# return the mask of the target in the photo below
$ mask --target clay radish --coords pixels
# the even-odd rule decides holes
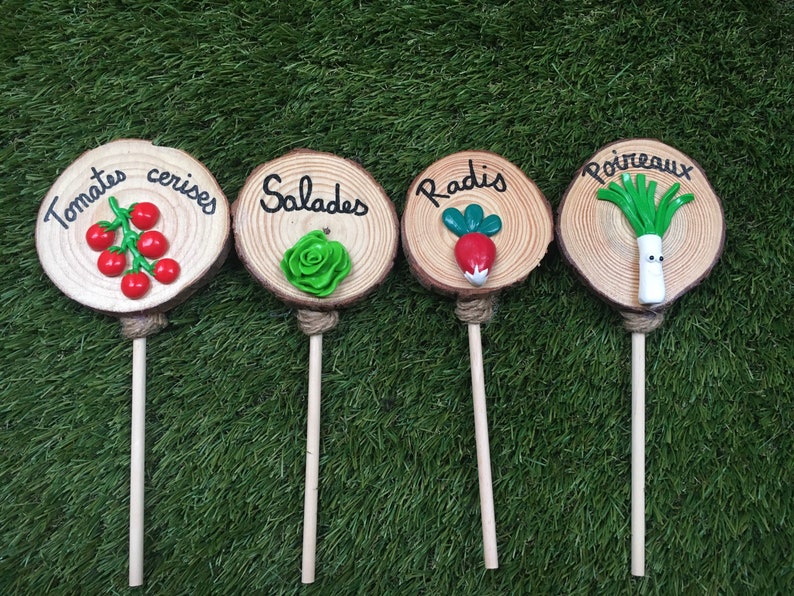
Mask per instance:
[[[626,173],[621,175],[622,187],[612,181],[607,188],[600,188],[597,193],[598,199],[609,201],[618,206],[636,233],[639,253],[639,283],[638,300],[640,304],[648,305],[661,304],[665,299],[665,288],[662,264],[664,258],[662,252],[662,239],[669,226],[674,214],[680,207],[694,199],[692,192],[675,197],[680,187],[679,183],[674,183],[662,197],[657,207],[655,200],[656,181],[650,181],[646,187],[644,174],[636,174],[636,186],[632,180],[630,174]]]
[[[496,246],[490,237],[500,231],[502,226],[501,218],[494,214],[484,217],[484,211],[480,205],[473,203],[466,207],[464,214],[454,208],[448,208],[443,212],[442,217],[443,222],[447,228],[459,237],[454,250],[456,260],[466,279],[474,286],[480,287],[485,284],[493,266],[496,255]]]

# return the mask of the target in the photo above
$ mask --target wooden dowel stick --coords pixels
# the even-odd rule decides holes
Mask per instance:
[[[320,429],[322,350],[322,334],[310,335],[309,377],[307,419],[307,436],[303,539],[302,572],[302,583],[306,584],[313,583],[315,579],[315,560],[318,504]]]
[[[484,557],[486,569],[498,569],[498,560],[495,515],[492,484],[484,378],[484,373],[481,338],[480,325],[469,323],[468,327],[475,429],[475,437],[478,467],[480,502],[482,525]]]
[[[140,586],[143,582],[144,507],[144,469],[145,447],[145,410],[146,388],[146,337],[133,339],[132,386],[130,473],[130,516],[129,539],[129,586]]]
[[[645,333],[633,332],[632,337],[632,403],[631,426],[631,574],[637,576],[645,576],[645,570]]]

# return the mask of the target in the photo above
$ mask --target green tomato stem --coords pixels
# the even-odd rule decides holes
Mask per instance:
[[[132,254],[132,265],[130,271],[137,273],[142,268],[153,276],[154,266],[137,250],[137,244],[140,234],[132,229],[130,225],[130,220],[132,207],[128,208],[124,208],[120,207],[115,197],[111,196],[109,202],[111,209],[116,216],[109,229],[113,229],[122,228],[123,237],[119,248],[122,252],[129,250]]]

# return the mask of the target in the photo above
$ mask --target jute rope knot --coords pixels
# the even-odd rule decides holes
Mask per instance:
[[[299,309],[297,313],[298,324],[300,329],[307,335],[318,335],[331,330],[337,325],[339,318],[338,312],[334,311],[323,312],[304,309]]]
[[[456,304],[455,313],[459,320],[465,323],[474,324],[479,324],[489,322],[494,313],[495,303],[495,297],[492,295],[482,297],[478,297],[469,299],[459,299]]]
[[[168,323],[166,316],[161,312],[147,314],[126,316],[120,318],[122,336],[128,339],[134,339],[143,338],[160,331],[166,327]]]
[[[664,322],[664,313],[660,311],[658,312],[649,310],[640,313],[634,312],[620,312],[624,319],[624,327],[630,332],[635,333],[642,333],[646,334],[651,332],[658,328]]]

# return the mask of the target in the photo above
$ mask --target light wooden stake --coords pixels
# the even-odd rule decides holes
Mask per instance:
[[[475,431],[475,438],[478,468],[479,487],[484,556],[485,565],[487,569],[498,569],[498,557],[496,535],[495,511],[493,494],[486,403],[486,398],[484,380],[484,372],[480,325],[475,323],[469,323],[468,330]]]
[[[143,582],[144,509],[145,412],[146,390],[146,337],[133,339],[131,428],[130,475],[129,580],[129,586],[140,586]]]
[[[315,582],[315,563],[319,480],[321,397],[322,347],[322,334],[310,335],[309,372],[307,418],[307,429],[304,514],[302,568],[302,583],[306,584]]]
[[[631,335],[632,353],[631,384],[632,389],[631,414],[631,573],[636,576],[645,576],[645,570],[645,333],[634,331]]]

